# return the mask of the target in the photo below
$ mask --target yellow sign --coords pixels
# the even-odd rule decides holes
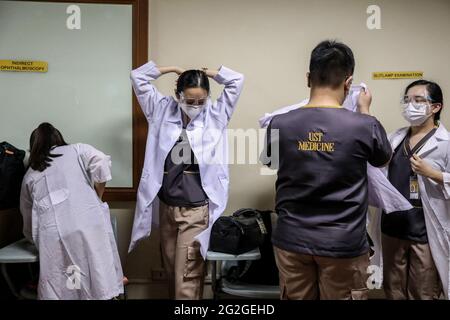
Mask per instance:
[[[423,78],[423,76],[424,72],[418,71],[405,71],[401,72],[373,72],[372,76],[374,80],[391,79],[412,79]]]
[[[6,60],[0,60],[0,71],[26,72],[40,72],[44,73],[48,71],[48,64],[47,62],[39,61],[26,61]]]

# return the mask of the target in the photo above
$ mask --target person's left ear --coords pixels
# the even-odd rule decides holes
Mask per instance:
[[[442,108],[442,104],[439,103],[431,105],[433,106],[432,110],[431,110],[433,114],[435,114],[439,112]]]
[[[347,91],[349,91],[353,81],[353,76],[350,76],[350,78],[349,76],[345,82],[345,87]]]
[[[306,75],[307,80],[307,84],[308,88],[311,88],[310,76],[310,72],[307,72]]]

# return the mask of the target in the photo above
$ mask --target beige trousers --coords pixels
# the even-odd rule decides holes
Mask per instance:
[[[425,300],[438,299],[442,291],[442,288],[439,276],[432,257],[430,249],[428,244],[423,244],[408,240],[399,239],[382,234],[383,261],[383,286],[387,298],[395,300]]]
[[[368,289],[366,284],[368,277],[367,270],[369,263],[369,258],[368,254],[363,255],[355,258],[339,258],[323,257],[301,254],[287,251],[274,247],[276,259],[280,276],[280,289],[281,299],[286,300],[364,300],[368,299]]]
[[[200,207],[190,208],[169,206],[160,200],[160,231],[163,266],[167,274],[169,285],[169,294],[172,299],[193,299],[197,300],[202,298],[206,265],[200,253],[200,247],[198,242],[194,242],[194,237],[207,228],[209,223],[209,216],[208,205]]]

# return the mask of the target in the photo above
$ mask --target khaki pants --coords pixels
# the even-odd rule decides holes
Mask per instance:
[[[167,274],[169,282],[169,293],[171,298],[180,299],[201,299],[203,294],[203,290],[206,265],[200,253],[200,247],[198,242],[194,242],[194,237],[196,236],[208,227],[209,221],[208,205],[193,208],[177,207],[169,206],[160,201],[160,225],[161,243],[163,266]]]
[[[353,300],[364,300],[368,299],[368,289],[366,283],[368,278],[367,271],[369,263],[369,258],[368,254],[363,255],[355,258],[339,258],[323,257],[301,254],[287,251],[274,247],[276,259],[280,275],[280,281],[281,299],[286,300],[313,300],[317,299],[326,300],[336,300],[340,299]]]
[[[387,298],[397,300],[425,300],[438,299],[442,291],[440,279],[432,257],[430,249],[428,244],[423,244],[408,240],[403,240],[387,236],[383,234],[382,237],[383,259],[383,286]]]

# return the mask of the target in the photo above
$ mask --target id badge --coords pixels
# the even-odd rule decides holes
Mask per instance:
[[[419,188],[418,179],[417,175],[413,175],[415,176],[410,176],[410,199],[415,200],[419,199]]]

